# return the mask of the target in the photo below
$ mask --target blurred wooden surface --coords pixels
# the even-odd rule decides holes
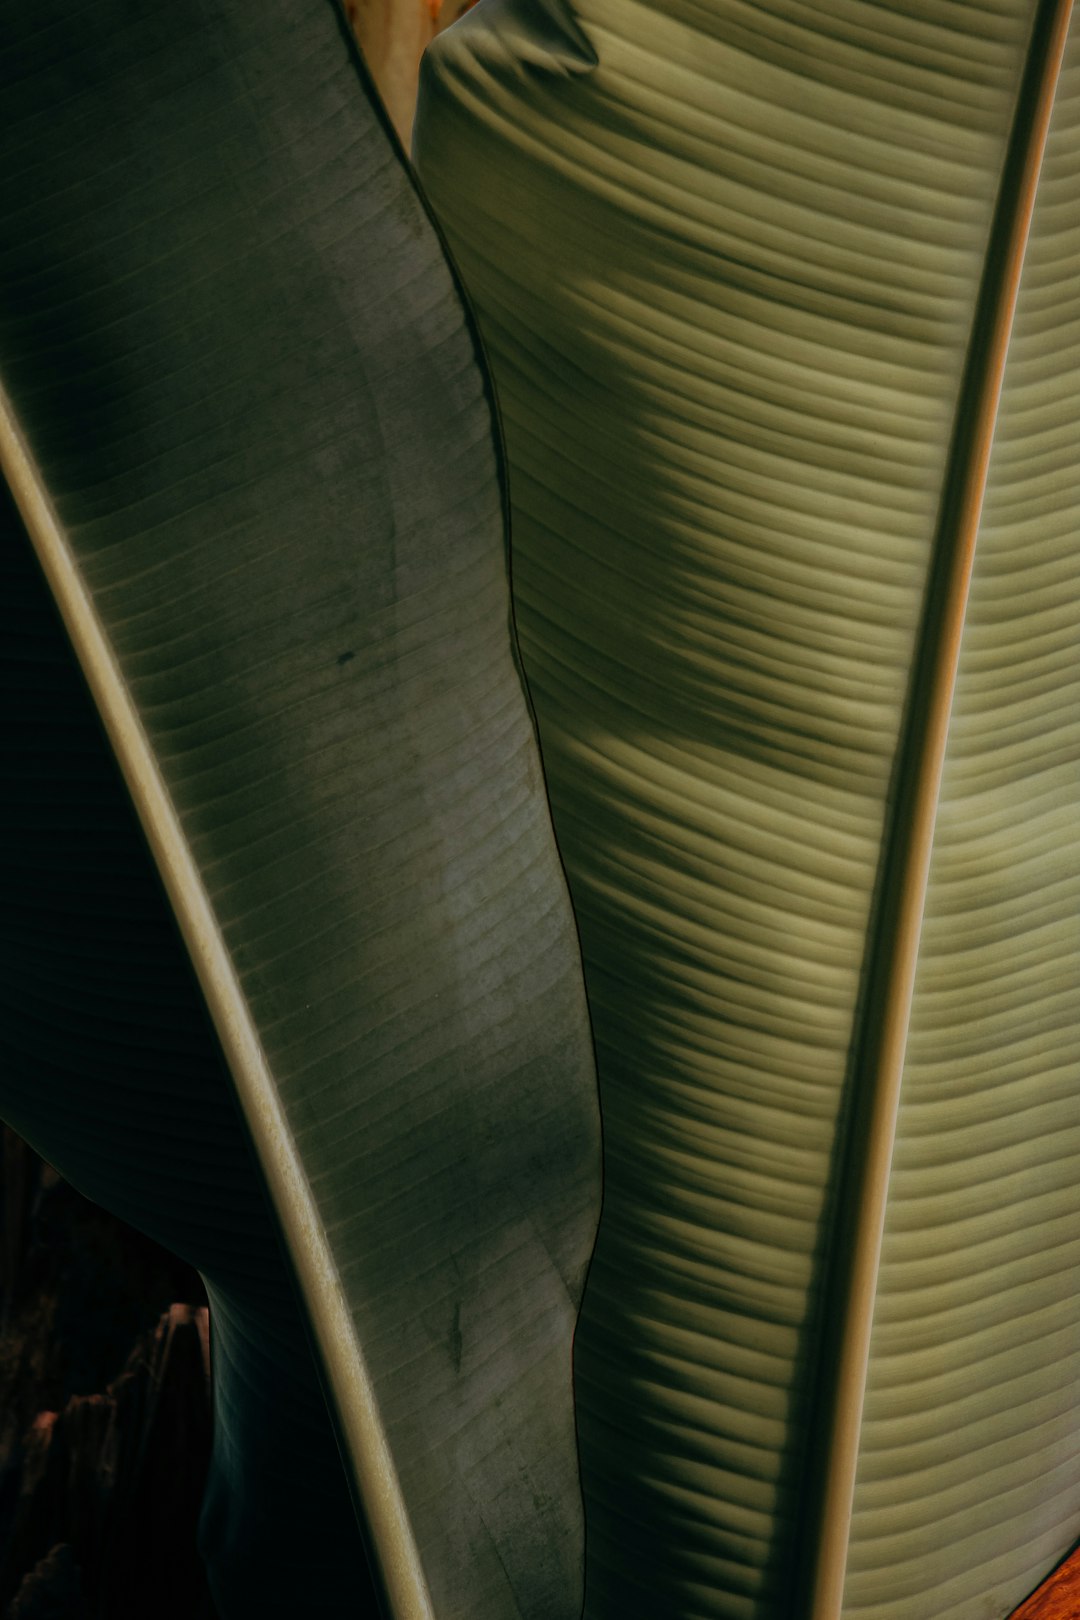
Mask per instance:
[[[1009,1620],[1080,1620],[1080,1549],[1076,1549],[1011,1616]]]
[[[415,108],[420,58],[428,43],[469,9],[475,0],[341,0],[380,95],[407,152],[410,148],[410,137]]]

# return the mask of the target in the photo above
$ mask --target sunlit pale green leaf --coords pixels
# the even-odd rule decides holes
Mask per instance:
[[[999,1620],[1080,1534],[1077,929],[1075,464],[1078,107],[1072,67],[1059,92],[988,480],[981,460],[996,402],[995,344],[1011,322],[1008,264],[1028,225],[1027,197],[1067,8],[1018,0],[820,0],[489,0],[428,52],[416,133],[417,163],[477,306],[503,409],[510,467],[516,609],[561,845],[583,938],[605,1120],[605,1205],[575,1361],[588,1529],[587,1620],[826,1620]],[[907,842],[911,794],[936,788],[931,698],[949,706],[937,588],[987,485],[928,891]],[[903,902],[916,917],[927,895],[899,1110],[881,1081],[883,1029],[908,1022]],[[865,1212],[874,1175],[888,1207],[881,1269],[856,1299],[849,1250],[878,1241]],[[852,1523],[822,1495],[843,1450]],[[845,1356],[873,1310],[872,1352],[851,1381]],[[833,1561],[828,1600],[812,1583],[822,1559]]]

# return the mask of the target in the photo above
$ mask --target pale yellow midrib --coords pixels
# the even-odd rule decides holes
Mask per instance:
[[[835,1392],[817,1517],[821,1531],[808,1559],[811,1572],[806,1592],[796,1593],[794,1609],[811,1620],[838,1620],[842,1609],[872,1325],[904,1060],[944,759],[975,548],[1008,349],[1038,181],[1070,19],[1072,0],[1046,0],[1034,19],[1034,34],[1049,13],[1046,49],[1004,264],[994,289],[989,344],[980,370],[975,427],[966,441],[967,454],[959,471],[961,491],[950,532],[937,542],[950,556],[936,643],[928,660],[933,674],[923,722],[903,860],[891,886],[896,905],[886,950],[889,967],[887,981],[875,1004],[884,1010],[869,1046],[871,1061],[857,1078],[872,1096],[869,1118],[859,1140],[866,1148],[855,1206],[849,1218],[854,1234],[843,1297],[846,1302],[832,1387]],[[1014,137],[1011,133],[1005,162],[1011,157]]]
[[[210,902],[148,740],[38,470],[25,443],[6,394],[0,388],[0,469],[14,496],[104,724],[168,894],[229,1065],[238,1097],[297,1274],[334,1401],[388,1609],[387,1620],[435,1620],[433,1607],[368,1370],[320,1217],[261,1043]]]

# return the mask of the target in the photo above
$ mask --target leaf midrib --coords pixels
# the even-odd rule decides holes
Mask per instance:
[[[893,808],[884,846],[866,976],[850,1069],[851,1123],[835,1219],[834,1262],[826,1291],[817,1402],[822,1415],[808,1459],[803,1500],[811,1504],[791,1612],[810,1620],[835,1620],[841,1613],[873,1315],[904,1061],[943,765],[980,518],[1003,379],[1042,159],[1067,36],[1073,0],[1039,0],[1002,171],[964,374],[959,392],[907,709],[894,778]]]

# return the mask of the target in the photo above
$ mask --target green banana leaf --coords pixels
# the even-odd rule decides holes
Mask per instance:
[[[419,171],[475,303],[503,414],[510,476],[515,607],[555,819],[582,938],[604,1116],[605,1202],[574,1355],[587,1527],[586,1620],[995,1620],[1009,1612],[1080,1535],[1080,931],[1080,552],[1076,422],[1080,368],[1080,45],[1074,34],[1057,82],[1069,6],[1016,0],[485,0],[426,55],[414,144]]]
[[[0,1112],[77,1186],[197,1264],[210,1290],[216,1438],[202,1537],[222,1618],[387,1612],[397,1620],[573,1617],[581,1610],[582,1526],[570,1377],[571,1334],[595,1228],[599,1188],[598,1114],[580,960],[510,628],[503,484],[489,386],[458,286],[345,26],[326,0],[70,6],[3,4],[0,314],[3,464],[16,502],[3,505],[5,700]],[[27,542],[32,539],[126,779],[124,788]]]

